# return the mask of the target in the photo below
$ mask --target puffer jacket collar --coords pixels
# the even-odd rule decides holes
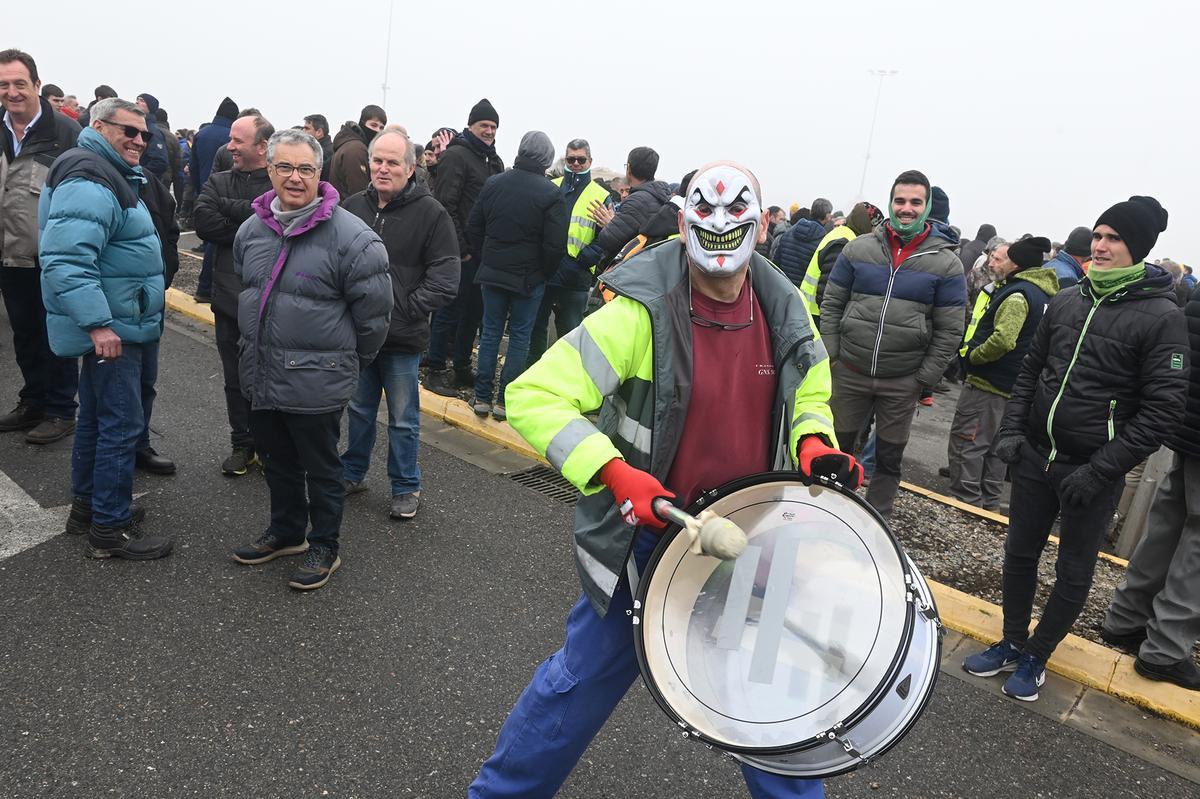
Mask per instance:
[[[332,185],[322,180],[318,186],[318,194],[323,199],[307,220],[287,236],[291,238],[301,235],[330,218],[340,199],[337,191]],[[254,200],[251,205],[257,216],[263,221],[266,226],[282,238],[285,234],[282,227],[275,218],[270,206],[278,194],[272,189]]]

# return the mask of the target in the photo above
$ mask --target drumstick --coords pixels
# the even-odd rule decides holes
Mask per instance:
[[[664,498],[656,498],[652,504],[653,511],[661,518],[679,525],[690,537],[692,553],[709,555],[724,560],[734,560],[741,555],[747,544],[747,536],[740,527],[728,519],[718,515],[709,510],[702,511],[699,517],[695,517],[676,507]]]

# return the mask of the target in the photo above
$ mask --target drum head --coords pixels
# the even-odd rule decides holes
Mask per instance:
[[[639,584],[635,641],[644,679],[660,705],[689,733],[730,752],[752,754],[785,753],[815,745],[814,738],[838,725],[852,723],[886,688],[908,644],[913,622],[905,584],[907,563],[896,542],[874,512],[853,493],[804,484],[774,473],[731,483],[697,501],[690,512],[707,508],[734,521],[748,534],[748,547],[736,561],[728,562],[689,553],[687,536],[666,534]]]

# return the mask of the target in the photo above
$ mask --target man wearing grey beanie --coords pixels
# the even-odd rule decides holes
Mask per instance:
[[[475,413],[485,417],[489,412],[498,420],[505,419],[504,395],[507,385],[523,371],[531,334],[548,278],[554,274],[566,250],[567,210],[561,193],[545,175],[556,154],[548,135],[540,131],[530,131],[522,137],[513,170],[488,178],[470,214],[466,232],[469,253],[479,266],[474,281],[480,285],[483,301],[483,324],[480,339],[473,406]],[[500,342],[507,323],[510,338],[497,392],[493,390]]]
[[[1092,232],[1088,227],[1081,226],[1073,229],[1054,258],[1044,265],[1054,268],[1059,284],[1059,290],[1064,290],[1077,284],[1085,275],[1083,264],[1090,260]]]

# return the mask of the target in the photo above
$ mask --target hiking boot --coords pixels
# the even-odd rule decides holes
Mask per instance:
[[[72,535],[83,535],[89,532],[92,524],[93,510],[90,502],[79,498],[73,498],[64,533]],[[145,517],[146,513],[145,507],[133,503],[131,507],[131,520],[133,524],[141,524]]]
[[[141,528],[139,523],[132,521],[124,526],[107,526],[92,524],[89,530],[85,555],[90,558],[99,559],[114,557],[129,560],[149,560],[161,558],[169,555],[172,549],[173,541],[169,538],[147,535]]]
[[[1151,680],[1169,682],[1189,690],[1200,691],[1200,670],[1190,655],[1182,660],[1168,665],[1158,665],[1149,663],[1139,658],[1135,659],[1134,667],[1136,672],[1143,677]]]
[[[459,389],[473,388],[475,381],[475,374],[470,368],[462,369],[454,367],[454,378],[455,384]]]
[[[347,497],[368,491],[365,480],[360,480],[356,481],[352,480],[343,480],[344,495]]]
[[[1031,702],[1037,700],[1039,696],[1039,689],[1045,682],[1045,665],[1033,655],[1028,653],[1023,653],[1018,660],[1015,672],[1006,680],[1001,689],[1005,695],[1023,701]]]
[[[1002,640],[984,651],[965,658],[962,664],[963,670],[976,676],[985,677],[993,676],[1002,672],[1015,670],[1021,653],[1019,649],[1007,640]]]
[[[301,554],[308,549],[307,541],[302,539],[297,543],[283,539],[271,530],[267,530],[253,542],[236,547],[233,552],[233,560],[246,565],[256,565],[268,562],[279,557]]]
[[[290,576],[288,586],[298,590],[310,590],[320,588],[326,584],[332,575],[341,565],[340,558],[328,547],[319,545],[310,548],[301,567]]]
[[[419,505],[420,491],[411,493],[394,495],[391,502],[390,517],[394,519],[410,519],[414,518],[417,512]]]
[[[426,378],[425,385],[427,389],[441,396],[453,397],[457,397],[459,392],[452,371],[448,369],[436,370],[430,369]]]
[[[235,447],[230,456],[223,461],[221,468],[223,474],[230,476],[240,476],[246,474],[250,466],[258,464],[259,460],[254,449],[250,447]]]
[[[153,447],[147,447],[136,452],[135,459],[135,468],[139,469],[148,473],[159,475],[173,475],[176,471],[176,466],[174,462],[158,453]]]
[[[491,410],[492,405],[477,398],[473,403],[472,408],[475,414],[480,417],[487,417]]]
[[[72,434],[76,428],[76,420],[57,417],[47,417],[25,435],[25,443],[44,445],[58,441]]]
[[[1113,633],[1101,625],[1099,634],[1101,639],[1106,643],[1120,650],[1136,655],[1148,635],[1144,627],[1130,633]]]
[[[505,405],[497,403],[493,407],[491,412],[494,419],[498,421],[505,421],[506,419]]]
[[[35,408],[22,400],[12,411],[0,417],[0,432],[9,432],[27,430],[38,426],[44,418],[44,411],[39,408]]]

